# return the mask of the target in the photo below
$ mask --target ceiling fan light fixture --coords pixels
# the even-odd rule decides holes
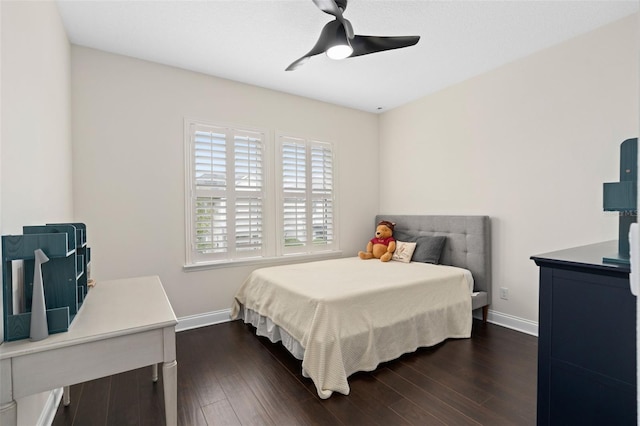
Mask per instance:
[[[353,48],[348,44],[337,44],[327,49],[326,53],[328,57],[334,60],[339,60],[344,59],[350,56],[353,52]]]
[[[285,71],[291,71],[297,69],[311,57],[325,52],[330,59],[338,60],[370,54],[389,50],[402,48],[415,45],[420,40],[420,36],[366,36],[354,34],[350,21],[344,18],[343,13],[346,8],[348,0],[312,0],[315,5],[322,11],[336,18],[325,24],[316,43],[309,52],[289,65]]]

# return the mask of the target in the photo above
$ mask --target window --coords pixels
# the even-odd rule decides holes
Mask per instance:
[[[267,130],[241,129],[185,119],[185,149],[187,161],[186,196],[187,266],[214,263],[224,263],[274,258],[280,256],[308,254],[334,250],[338,247],[335,229],[334,151],[329,143],[278,135],[278,150],[270,150]]]
[[[190,253],[191,263],[252,257],[259,257],[264,255],[263,219],[265,194],[264,181],[264,153],[265,135],[260,132],[205,125],[191,122],[187,125],[189,129],[190,173],[190,234]]]
[[[334,175],[334,162],[332,146],[327,143],[279,135],[278,140],[279,144],[280,198],[279,207],[280,211],[281,247],[283,254],[326,250],[335,248]]]

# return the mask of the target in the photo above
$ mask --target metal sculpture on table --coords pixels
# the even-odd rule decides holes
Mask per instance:
[[[41,249],[34,250],[35,256],[35,260],[33,286],[33,291],[31,311],[30,332],[30,340],[35,341],[41,340],[49,336],[48,327],[42,273],[42,264],[47,262],[50,260]]]

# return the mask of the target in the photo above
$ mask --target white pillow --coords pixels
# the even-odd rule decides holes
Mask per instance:
[[[392,260],[408,263],[410,262],[416,247],[416,242],[408,242],[396,241],[396,248],[392,256]]]

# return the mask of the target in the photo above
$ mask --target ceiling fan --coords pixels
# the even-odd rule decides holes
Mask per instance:
[[[314,47],[306,54],[289,65],[285,71],[291,71],[297,69],[312,57],[324,52],[332,59],[341,59],[358,56],[415,45],[419,40],[421,36],[402,36],[384,37],[355,35],[351,23],[342,16],[347,6],[347,0],[311,0],[322,11],[335,17],[336,19],[326,24],[322,30],[319,38]]]

